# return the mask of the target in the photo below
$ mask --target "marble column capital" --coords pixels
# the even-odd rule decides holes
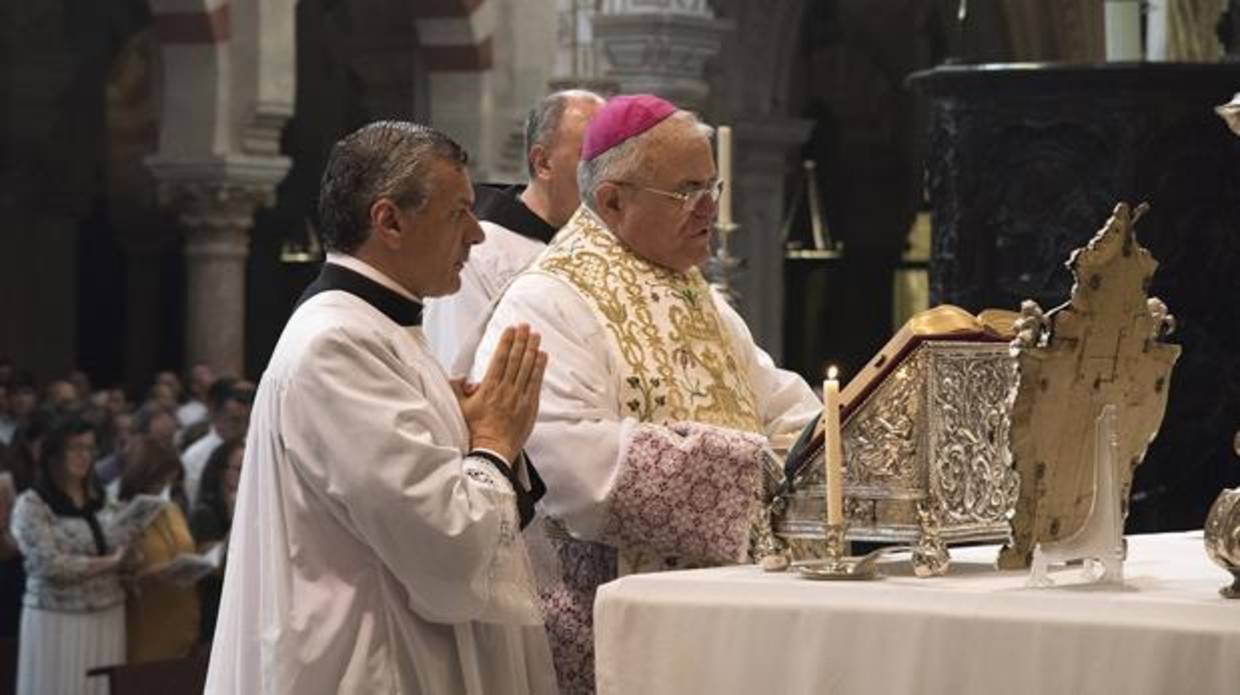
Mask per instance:
[[[274,189],[269,186],[243,185],[226,182],[177,182],[159,184],[159,197],[161,205],[176,213],[185,232],[184,251],[187,258],[228,258],[243,259],[248,255],[249,235],[255,211],[274,202]]]
[[[665,12],[634,12],[622,14],[596,14],[592,19],[593,39],[600,45],[607,60],[606,78],[616,79],[625,92],[649,92],[661,95],[686,108],[699,109],[705,104],[710,88],[705,78],[706,63],[720,51],[724,36],[736,29],[734,21],[703,16]]]
[[[245,230],[252,226],[252,216],[258,208],[270,205],[274,202],[274,187],[268,186],[239,184],[228,182],[177,182],[158,184],[159,205],[177,214],[182,224],[193,231],[221,228],[237,228]]]
[[[185,160],[166,158],[156,155],[146,161],[157,182],[157,193],[160,206],[177,215],[188,234],[186,240],[186,255],[245,255],[249,230],[256,210],[274,203],[276,185],[286,174],[290,164],[286,157],[233,157],[205,160]]]
[[[603,11],[609,14],[627,14],[658,13],[703,16],[709,18],[714,16],[709,0],[605,0],[602,6]]]
[[[187,204],[192,207],[203,206],[214,208],[250,202],[257,205],[270,204],[274,199],[275,186],[284,178],[291,166],[291,160],[283,156],[269,156],[231,155],[201,159],[181,158],[161,152],[148,158],[145,163],[156,180],[161,205]]]
[[[245,280],[250,231],[255,211],[274,202],[276,185],[287,173],[291,161],[284,157],[233,154],[201,158],[179,157],[167,152],[161,152],[145,160],[154,177],[160,206],[177,215],[184,231],[183,253],[186,259],[186,358],[188,363],[205,362],[226,373],[242,374],[244,369]]]

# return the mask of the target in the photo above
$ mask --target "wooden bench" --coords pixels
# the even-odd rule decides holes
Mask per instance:
[[[109,680],[111,695],[149,695],[156,693],[171,695],[202,693],[205,683],[209,658],[209,649],[203,649],[191,656],[183,658],[94,668],[87,672],[89,676],[106,676]]]

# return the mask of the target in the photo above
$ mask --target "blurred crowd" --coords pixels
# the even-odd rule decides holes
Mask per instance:
[[[71,692],[106,693],[106,678],[85,676],[91,668],[186,657],[205,646],[213,634],[228,536],[241,467],[254,383],[219,375],[208,365],[196,364],[185,377],[166,370],[137,400],[120,388],[96,388],[81,370],[41,385],[12,361],[0,358],[0,648],[15,656],[16,674],[1,673],[0,694],[15,686],[18,693]],[[173,562],[194,556],[217,559],[217,569],[189,584]],[[141,495],[152,513],[136,524],[124,512]]]

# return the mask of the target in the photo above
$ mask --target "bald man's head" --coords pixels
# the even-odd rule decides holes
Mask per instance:
[[[526,158],[529,186],[523,199],[533,211],[553,226],[562,227],[580,203],[576,179],[576,170],[586,126],[605,101],[598,94],[584,90],[563,90],[547,96],[532,109],[526,122]]]

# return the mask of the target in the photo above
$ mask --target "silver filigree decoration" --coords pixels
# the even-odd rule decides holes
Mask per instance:
[[[763,470],[762,489],[756,494],[757,498],[750,515],[750,540],[749,555],[752,560],[761,564],[770,571],[781,571],[787,567],[786,545],[773,533],[771,510],[779,492],[784,486],[784,470],[780,458],[765,446],[760,453],[760,464]]]
[[[950,557],[946,543],[942,540],[939,518],[928,503],[922,501],[917,508],[917,514],[919,519],[920,533],[913,550],[912,562],[916,576],[923,578],[941,576],[947,573]]]
[[[1012,399],[1017,380],[1016,361],[1005,343],[930,341],[916,348],[853,412],[843,426],[845,516],[850,540],[922,545],[922,572],[942,572],[948,563],[945,546],[957,543],[1007,540],[1020,487],[1009,448]],[[776,537],[785,543],[794,560],[823,558],[825,493],[821,446],[794,478],[791,487],[767,503]]]
[[[944,353],[936,357],[932,372],[929,440],[935,467],[931,474],[931,491],[941,502],[941,510],[949,522],[982,522],[1008,518],[1014,508],[1019,489],[1019,478],[1013,467],[1009,448],[1010,426],[1006,405],[1007,397],[1016,378],[1016,365],[1012,359],[998,356],[980,357],[975,353]]]
[[[845,475],[848,483],[865,485],[886,483],[898,478],[910,478],[917,451],[917,426],[922,410],[922,401],[918,396],[926,356],[920,352],[908,360],[891,376],[883,398],[867,402],[843,433],[846,466]]]

